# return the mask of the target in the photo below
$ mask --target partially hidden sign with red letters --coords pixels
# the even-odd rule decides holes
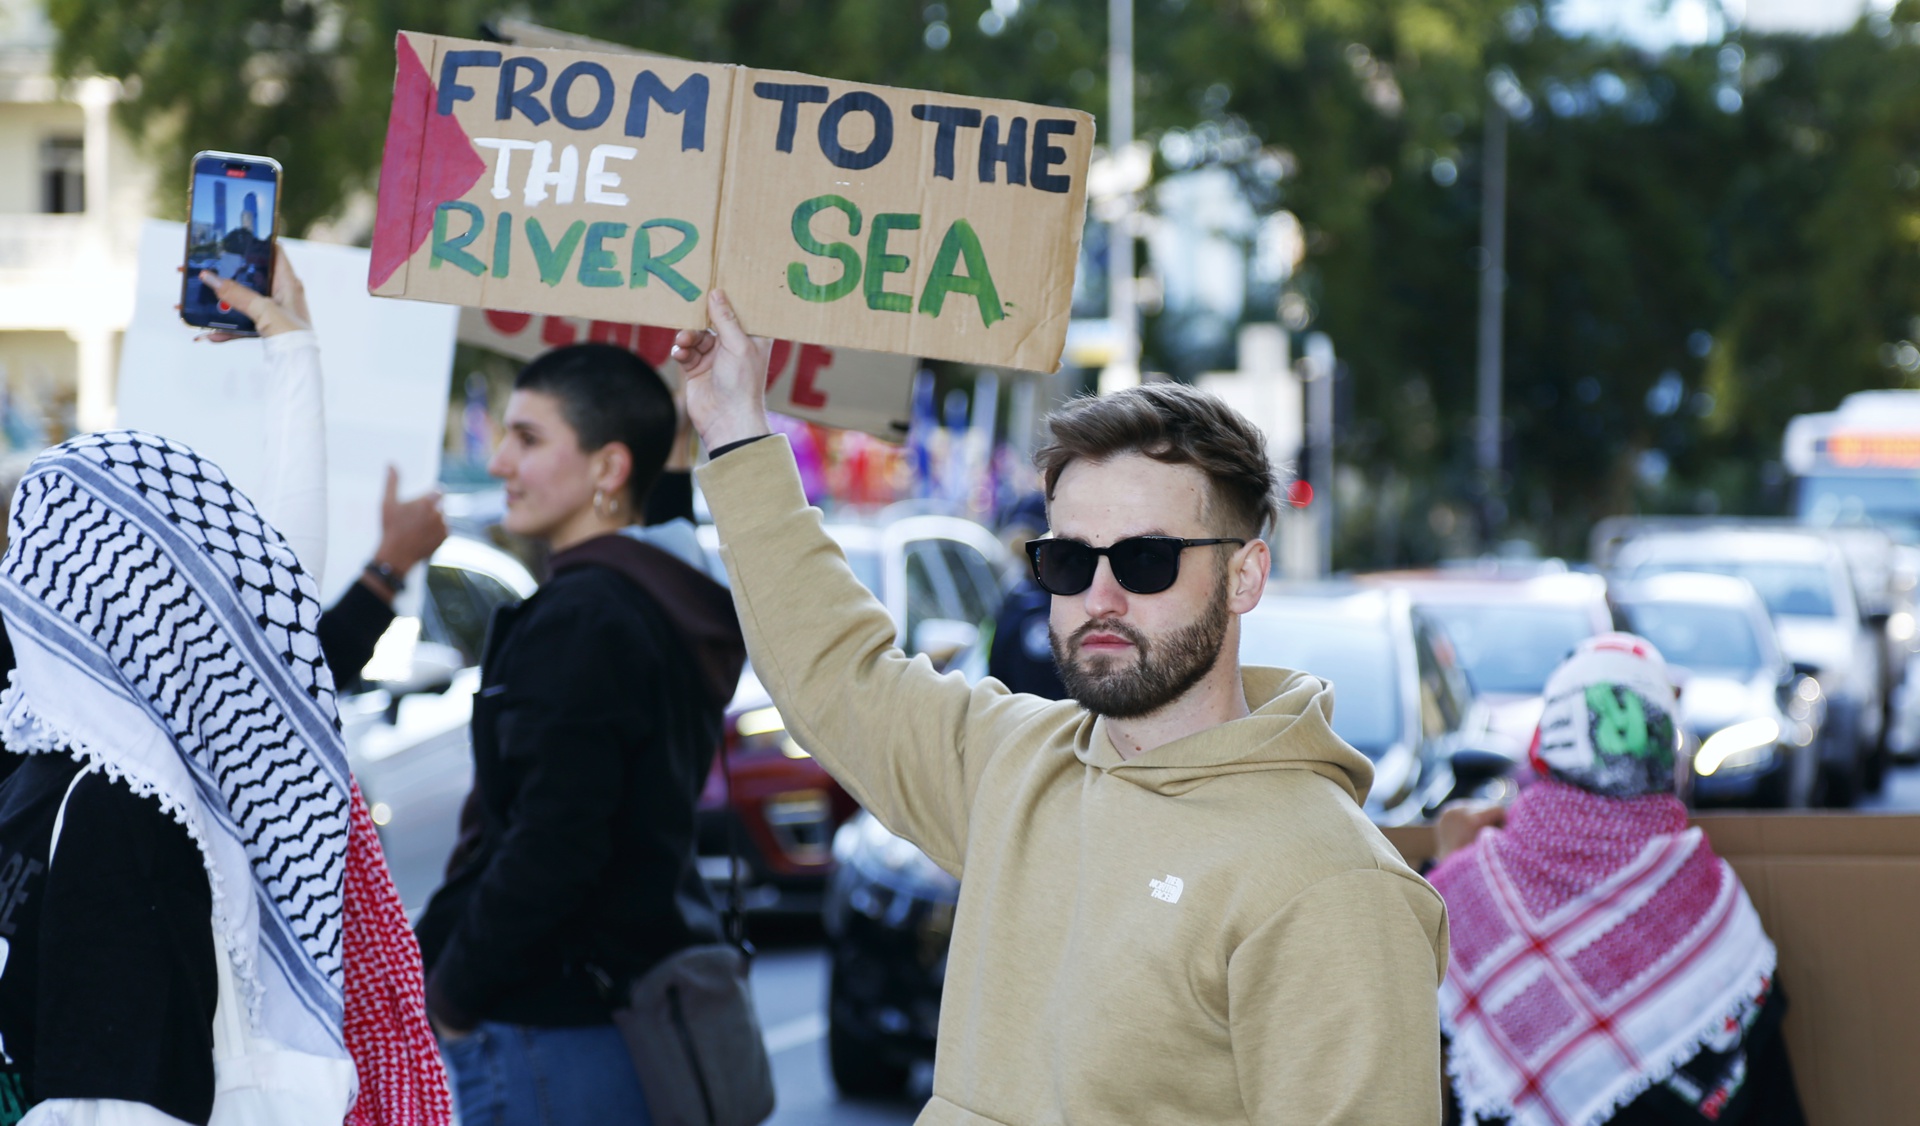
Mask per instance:
[[[1057,370],[1065,336],[1082,223],[1094,121],[1078,111],[612,52],[526,48],[402,32],[368,285],[374,294],[676,328],[706,327],[705,291],[724,287],[750,332],[812,344],[1042,371]]]
[[[918,364],[910,357],[778,340],[771,346],[767,406],[774,411],[831,427],[856,429],[896,443],[907,435],[911,381]],[[527,361],[550,349],[577,343],[606,343],[629,349],[654,366],[671,385],[678,385],[682,374],[669,356],[676,329],[572,317],[468,308],[461,311],[458,340]]]

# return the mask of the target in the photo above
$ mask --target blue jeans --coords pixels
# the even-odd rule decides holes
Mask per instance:
[[[651,1126],[650,1116],[624,1040],[614,1025],[567,1028],[542,1028],[483,1021],[471,1035],[441,1043],[441,1052],[448,1067],[461,1126],[571,1126],[603,1123],[612,1126]]]

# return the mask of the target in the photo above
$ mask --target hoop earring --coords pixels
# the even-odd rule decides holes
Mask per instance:
[[[602,510],[604,502],[604,495],[603,490],[596,488],[593,495],[592,504],[595,515],[604,518],[606,514]]]

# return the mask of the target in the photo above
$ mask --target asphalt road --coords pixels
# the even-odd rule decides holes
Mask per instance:
[[[904,1126],[912,1122],[931,1082],[930,1066],[915,1076],[918,1098],[894,1103],[842,1100],[833,1085],[827,1066],[825,1000],[827,962],[817,926],[773,927],[758,923],[752,928],[760,950],[752,971],[755,1000],[774,1071],[778,1107],[768,1126]]]

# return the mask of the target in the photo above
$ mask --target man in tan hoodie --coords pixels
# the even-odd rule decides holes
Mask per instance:
[[[963,880],[944,989],[933,1093],[920,1126],[1319,1124],[1430,1126],[1441,1117],[1437,989],[1447,960],[1445,907],[1362,814],[1371,765],[1331,732],[1332,688],[1307,674],[1238,665],[1239,617],[1260,601],[1270,561],[1260,534],[1275,512],[1274,477],[1256,430],[1212,396],[1162,384],[1072,404],[1051,420],[1055,441],[1040,454],[1054,546],[1035,553],[1036,579],[1053,593],[1051,627],[1069,701],[1012,694],[991,678],[973,686],[897,649],[893,620],[857,581],[806,501],[785,439],[766,436],[766,342],[747,336],[721,293],[708,298],[716,333],[681,333],[675,355],[688,373],[687,410],[712,457],[698,478],[712,509],[753,664],[796,738],[886,825]]]

